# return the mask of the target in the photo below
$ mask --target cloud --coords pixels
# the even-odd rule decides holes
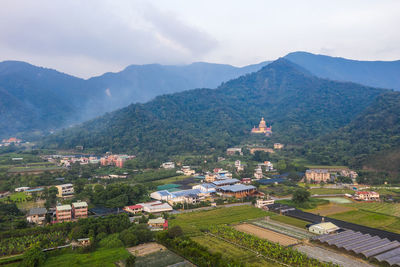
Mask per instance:
[[[97,69],[96,65],[87,66],[89,62],[98,62],[102,65],[110,64],[121,67],[131,64],[140,64],[153,62],[166,63],[188,62],[210,52],[217,46],[217,42],[210,36],[204,32],[178,19],[176,14],[162,12],[152,5],[139,1],[118,1],[118,5],[111,1],[68,1],[41,0],[37,1],[24,1],[23,9],[20,1],[2,1],[0,5],[0,46],[4,51],[8,51],[8,55],[0,53],[0,59],[9,59],[10,54],[19,55],[35,55],[35,57],[47,58],[50,62],[55,58],[63,60],[65,65],[70,65],[65,61],[79,59],[86,68]],[[66,70],[75,73],[72,63]]]

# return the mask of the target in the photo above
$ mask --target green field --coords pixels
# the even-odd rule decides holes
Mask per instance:
[[[391,203],[375,202],[369,203],[357,202],[353,202],[355,203],[345,205],[348,206],[353,207],[359,209],[367,211],[370,211],[378,213],[400,217],[400,203]]]
[[[329,215],[329,217],[367,226],[393,232],[400,233],[400,218],[379,213],[363,210],[356,210],[340,213]]]
[[[352,203],[354,202],[349,199],[342,197],[323,197],[325,198],[320,198],[326,200],[327,200],[332,203],[341,204],[347,204]]]
[[[17,192],[15,193],[14,193],[10,195],[10,199],[15,202],[22,202],[27,201],[30,196],[24,192]],[[8,199],[6,196],[5,198],[1,198],[0,201],[2,201],[4,202],[8,200]]]
[[[238,223],[242,221],[263,217],[272,214],[252,206],[244,205],[242,206],[238,206],[226,208],[219,208],[211,210],[200,211],[181,214],[177,215],[176,218],[169,221],[171,227],[177,225],[181,226],[185,234],[194,235],[200,234],[200,229],[208,227],[212,225]]]
[[[125,248],[113,248],[109,249],[101,248],[91,253],[79,253],[68,251],[62,254],[48,258],[43,266],[51,267],[74,266],[92,266],[107,267],[105,266],[115,267],[115,263],[122,259],[126,259],[130,254]]]
[[[229,261],[231,259],[242,262],[242,263],[246,263],[246,266],[276,266],[276,263],[271,263],[259,257],[255,254],[250,251],[241,248],[217,238],[209,235],[203,235],[191,238],[202,245],[206,247],[213,253],[221,253],[223,257]]]
[[[161,251],[152,253],[141,257],[137,257],[135,264],[135,267],[164,267],[175,264],[180,263],[184,261],[184,258],[183,258],[172,252],[168,250],[164,250],[166,251]],[[182,263],[184,264],[182,264],[178,265],[183,267],[187,266],[191,266],[192,265]]]
[[[305,167],[315,169],[348,169],[348,167],[346,166],[336,165],[332,166],[326,165],[305,165]]]
[[[291,217],[282,215],[274,214],[269,217],[273,220],[294,226],[304,229],[309,222],[298,219]]]
[[[313,196],[315,194],[321,195],[328,194],[353,194],[354,192],[353,190],[349,189],[340,189],[322,188],[312,188],[311,187],[310,192]]]
[[[157,182],[156,183],[161,185],[168,184],[172,184],[178,181],[181,181],[186,179],[190,177],[191,176],[178,175],[180,176],[176,176],[168,178],[157,180],[153,182]]]

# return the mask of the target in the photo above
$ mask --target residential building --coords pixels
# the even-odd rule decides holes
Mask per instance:
[[[329,234],[337,232],[341,228],[330,222],[322,222],[324,223],[314,224],[312,225],[308,228],[310,232],[320,235],[327,234]]]
[[[259,127],[257,128],[254,126],[251,131],[251,133],[256,134],[265,134],[267,136],[271,136],[272,134],[272,128],[271,126],[267,127],[266,123],[264,119],[265,118],[262,118],[259,124]]]
[[[70,221],[72,220],[72,209],[71,205],[61,205],[56,207],[56,216],[57,222],[61,222]]]
[[[168,221],[164,219],[161,217],[154,219],[149,219],[148,223],[149,229],[153,231],[164,230],[168,229]]]
[[[280,143],[274,143],[274,149],[278,150],[283,149],[284,145]]]
[[[60,197],[64,198],[65,197],[72,197],[74,193],[74,189],[73,184],[69,183],[67,184],[57,185],[56,188],[58,189],[58,193],[57,196]]]
[[[254,178],[258,180],[258,179],[262,179],[263,178],[263,174],[261,166],[259,166],[255,169]]]
[[[189,176],[191,176],[195,174],[195,170],[193,170],[189,167],[191,166],[182,166],[181,171],[182,171],[184,175]]]
[[[379,193],[372,191],[357,191],[355,194],[354,198],[355,200],[366,201],[378,201],[380,197]]]
[[[251,178],[242,178],[241,183],[244,184],[251,184],[252,180]]]
[[[83,218],[87,218],[88,214],[88,205],[86,202],[82,201],[78,202],[72,203],[72,213],[74,218],[76,219]]]
[[[240,154],[238,155],[243,155],[242,149],[240,148],[229,148],[226,150],[226,154],[231,156],[233,155]]]
[[[47,211],[45,208],[31,208],[27,216],[27,221],[31,223],[34,223],[40,225],[44,224]]]
[[[235,163],[235,167],[237,170],[239,172],[244,170],[244,166],[242,165],[240,160],[236,160]]]
[[[164,162],[166,163],[162,163],[161,167],[165,169],[174,169],[175,167],[175,163],[173,162]]]
[[[217,192],[221,193],[222,195],[236,197],[236,198],[240,198],[252,195],[256,193],[256,187],[251,185],[235,184],[236,185],[231,185],[221,186],[217,188]]]
[[[123,155],[117,155],[109,154],[104,157],[101,157],[100,160],[100,164],[104,166],[108,166],[112,165],[118,167],[118,168],[122,168],[126,160],[132,159],[136,157],[135,156]]]
[[[268,171],[266,172],[273,171],[274,169],[274,168],[273,164],[269,161],[264,161],[265,170]]]
[[[143,211],[143,206],[141,205],[132,205],[130,206],[125,206],[123,210],[129,213],[135,214],[139,213]]]
[[[332,180],[329,172],[325,169],[310,169],[306,171],[305,176],[307,182],[315,183],[319,183],[323,182],[326,183]]]

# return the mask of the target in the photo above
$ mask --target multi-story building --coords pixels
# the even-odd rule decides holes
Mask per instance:
[[[56,216],[57,222],[61,222],[70,221],[72,220],[72,209],[71,205],[61,205],[56,207]]]
[[[311,170],[307,170],[305,174],[305,179],[306,177],[307,182],[319,183],[323,182],[325,183],[331,181],[331,177],[329,172],[325,169],[309,169]]]
[[[87,218],[88,212],[88,206],[86,202],[82,201],[78,202],[72,203],[72,213],[74,218],[76,219],[83,218]]]
[[[74,189],[73,184],[68,183],[70,184],[66,184],[58,185],[56,186],[58,190],[58,192],[57,196],[60,197],[64,198],[65,197],[72,197],[74,193]]]
[[[31,223],[35,223],[36,224],[41,225],[45,222],[45,218],[47,211],[45,208],[31,208],[27,216],[27,221]]]
[[[372,191],[357,191],[355,194],[354,199],[364,201],[378,201],[380,196],[379,193]]]
[[[143,211],[143,206],[141,205],[130,205],[132,206],[128,206],[124,207],[124,211],[128,212],[129,213],[135,214],[139,213]]]

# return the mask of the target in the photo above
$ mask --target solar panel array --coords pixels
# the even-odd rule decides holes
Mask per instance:
[[[360,232],[356,232],[352,230],[348,230],[335,234],[331,234],[314,237],[314,240],[351,252],[357,254],[365,256],[363,257],[374,259],[380,262],[385,262],[392,266],[395,265],[400,267],[400,242],[396,241],[391,241],[386,238],[381,238],[377,236],[373,236],[369,234],[363,234]]]

